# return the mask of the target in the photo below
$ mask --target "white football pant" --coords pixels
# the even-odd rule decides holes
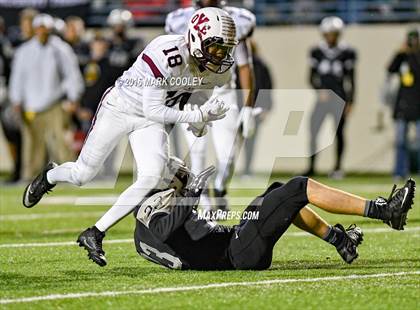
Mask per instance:
[[[123,137],[128,135],[129,141],[137,167],[137,180],[121,194],[116,202],[95,225],[101,231],[107,230],[133,210],[144,198],[150,190],[156,188],[161,180],[168,157],[168,137],[163,125],[135,115],[125,108],[124,102],[111,91],[105,94],[95,117],[92,122],[92,126],[81,152],[76,162],[67,162],[49,171],[47,176],[49,183],[66,182],[81,186],[93,179],[100,169],[108,155]]]

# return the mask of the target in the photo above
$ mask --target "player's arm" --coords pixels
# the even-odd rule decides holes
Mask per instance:
[[[152,216],[149,224],[149,228],[153,235],[159,239],[160,241],[165,242],[177,229],[183,225],[185,221],[190,215],[193,209],[193,207],[197,205],[199,199],[184,198],[179,201],[169,214],[161,213]]]
[[[240,41],[235,52],[235,58],[237,63],[238,69],[238,77],[241,88],[245,90],[245,98],[244,106],[241,111],[240,117],[240,121],[242,128],[242,134],[244,138],[248,138],[252,136],[255,130],[255,118],[253,114],[253,108],[255,104],[255,80],[253,68],[252,63],[252,54],[246,39]]]
[[[198,122],[203,121],[203,116],[200,110],[188,111],[183,111],[177,110],[173,108],[165,106],[165,101],[167,92],[164,88],[160,88],[157,86],[152,86],[143,88],[143,110],[145,117],[149,119],[157,122],[166,124],[175,123],[181,123]]]
[[[228,109],[224,106],[223,102],[215,100],[206,102],[204,105],[195,110],[183,111],[172,108],[165,105],[165,100],[167,92],[165,89],[154,86],[149,87],[145,87],[143,91],[143,110],[145,117],[156,122],[165,124],[176,123],[188,123],[209,122],[223,118]]]
[[[388,74],[394,74],[399,73],[399,71],[404,59],[404,54],[401,52],[400,52],[396,54],[389,65],[387,69]]]
[[[346,97],[347,113],[350,108],[350,106],[353,104],[355,91],[355,65],[357,58],[356,53],[354,50],[350,50],[347,58],[344,63],[344,72],[345,74],[344,85],[346,93]]]
[[[164,243],[171,235],[175,231],[186,222],[198,205],[200,196],[204,187],[206,186],[208,178],[215,172],[215,166],[211,166],[202,171],[199,175],[195,176],[183,193],[183,198],[177,201],[176,204],[169,213],[159,212],[154,215],[152,214],[149,224],[149,228],[152,233]]]
[[[309,61],[310,68],[309,73],[309,82],[311,86],[315,89],[320,89],[321,87],[321,83],[319,75],[317,71],[317,67],[319,63],[319,61],[317,55],[316,50],[312,49],[310,52]]]
[[[150,198],[155,201],[160,201],[158,210],[150,212],[148,210],[151,206],[146,202],[141,205],[139,212],[140,216],[139,220],[143,222],[158,239],[164,242],[182,225],[196,208],[199,202],[199,198],[203,189],[207,184],[208,179],[215,171],[215,166],[210,166],[192,179],[189,185],[181,191],[182,198],[179,200],[174,202],[174,199],[170,199],[174,193],[174,190],[172,189],[154,194],[162,197],[159,199]],[[176,206],[171,207],[172,202]]]
[[[185,223],[187,219],[191,216],[193,210],[197,208],[198,203],[200,200],[200,196],[203,189],[207,184],[207,180],[216,170],[214,166],[210,166],[192,179],[192,180],[184,192],[183,197],[172,209],[170,212],[165,214],[165,210],[160,211],[154,215],[151,213],[151,219],[148,225],[151,232],[160,240],[164,242],[170,237],[172,233]],[[193,232],[192,236],[197,236]],[[166,201],[163,198],[162,201]]]
[[[248,95],[244,104],[244,105],[249,107],[253,107],[255,103],[254,101],[255,95],[255,81],[254,72],[252,66],[252,53],[247,40],[243,40],[239,42],[239,43],[235,51],[235,56],[238,68],[238,76],[240,84],[242,89],[249,91]]]

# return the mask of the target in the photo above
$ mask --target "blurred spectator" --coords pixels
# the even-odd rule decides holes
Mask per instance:
[[[325,119],[328,115],[332,116],[338,126],[336,136],[336,160],[333,172],[329,176],[338,179],[343,178],[344,174],[341,169],[342,157],[345,146],[344,133],[345,122],[352,109],[355,86],[354,75],[356,59],[356,51],[352,48],[340,40],[344,25],[343,21],[337,17],[326,17],[321,21],[320,29],[324,39],[318,45],[310,50],[310,82],[313,88],[319,90],[317,102],[311,118],[311,132],[310,147],[311,153],[310,166],[305,175],[315,175],[316,146],[316,142],[319,131]],[[345,105],[343,114],[339,103],[335,97],[324,91],[324,89],[328,89],[332,91],[344,101]]]
[[[81,107],[79,110],[78,115],[81,125],[82,134],[78,137],[78,141],[81,142],[79,146],[81,148],[84,140],[90,128],[92,120],[96,112],[102,96],[106,89],[112,86],[115,82],[112,75],[111,67],[109,63],[108,54],[109,43],[105,38],[98,34],[97,34],[90,44],[90,59],[84,68],[83,73],[86,87],[85,92],[81,100]],[[104,163],[100,176],[104,178],[115,176],[114,163],[116,152],[112,151]]]
[[[66,17],[66,21],[64,33],[64,39],[73,49],[78,59],[79,65],[82,71],[84,67],[88,63],[89,59],[89,44],[84,40],[85,28],[84,21],[79,17],[75,16],[71,16],[67,18]]]
[[[109,44],[105,38],[98,34],[94,38],[90,43],[90,59],[84,68],[83,73],[85,84],[85,91],[83,96],[82,96],[80,109],[78,113],[79,119],[81,120],[83,133],[87,133],[90,127],[91,121],[96,111],[102,96],[106,89],[113,85],[115,81],[112,79],[111,70],[107,56],[108,52]]]
[[[264,61],[260,58],[255,41],[251,41],[252,54],[253,60],[253,67],[256,85],[255,86],[255,106],[254,111],[256,115],[256,125],[254,134],[251,138],[245,139],[245,163],[244,176],[250,176],[252,173],[251,169],[254,156],[254,150],[258,135],[258,132],[261,124],[267,116],[272,107],[272,96],[271,92],[272,86],[272,80],[269,68],[267,66]]]
[[[63,19],[62,19],[58,17],[54,17],[53,19],[54,23],[52,34],[53,34],[60,37],[62,39],[64,39],[64,35],[66,24]]]
[[[19,28],[17,28],[17,31],[10,33],[9,36],[11,40],[13,46],[16,47],[32,38],[34,34],[34,30],[32,25],[34,17],[38,14],[39,11],[29,8],[22,10],[19,14]]]
[[[0,122],[7,141],[14,165],[12,174],[7,181],[10,182],[17,182],[20,178],[22,162],[22,140],[20,128],[20,124],[13,111],[13,109],[9,103],[8,99],[7,90],[10,73],[10,64],[13,53],[13,49],[11,43],[6,36],[6,26],[2,17],[0,17]]]
[[[81,72],[85,71],[85,67],[89,61],[90,57],[89,43],[85,41],[85,26],[84,22],[80,17],[76,16],[70,16],[66,18],[64,31],[63,34],[63,38],[72,48],[77,57],[78,62]],[[80,151],[84,141],[85,133],[82,127],[87,124],[88,127],[90,123],[90,119],[81,119],[77,114],[72,115],[73,138],[73,142],[72,149],[78,154]]]
[[[112,31],[112,35],[110,41],[109,59],[112,70],[112,76],[115,81],[120,77],[124,71],[128,69],[144,48],[144,42],[140,39],[129,38],[127,32],[129,28],[133,25],[133,20],[131,12],[127,10],[116,9],[111,11],[108,17],[107,22]]]
[[[420,173],[420,79],[420,53],[419,30],[414,28],[408,32],[406,44],[396,54],[392,60],[388,68],[389,75],[398,74],[400,78],[400,85],[394,108],[394,116],[396,127],[396,155],[394,171],[394,177],[399,178],[405,178],[409,172],[409,153],[410,149],[407,135],[409,124],[413,122],[416,126],[416,140],[417,154],[416,158],[417,164],[417,169]]]
[[[76,57],[69,45],[59,38],[50,34],[54,25],[52,17],[46,14],[38,14],[33,21],[35,36],[17,49],[13,61],[9,88],[10,92],[10,99],[17,112],[22,112],[23,118],[30,140],[30,161],[26,177],[37,175],[45,163],[47,146],[49,156],[52,160],[63,162],[69,159],[70,153],[64,139],[64,130],[66,113],[63,107],[69,112],[73,111],[83,90],[83,83]],[[68,100],[65,106],[61,104],[64,97]]]
[[[77,15],[83,19],[87,18],[92,0],[0,0],[0,7],[1,15],[5,18],[7,25],[15,25],[17,20],[17,16],[23,8],[33,8],[42,12],[48,13],[52,16],[56,16],[62,18],[73,15]]]

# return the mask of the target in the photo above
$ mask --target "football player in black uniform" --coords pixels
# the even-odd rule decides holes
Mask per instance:
[[[340,179],[344,175],[341,169],[341,161],[345,145],[344,134],[345,121],[351,110],[353,102],[355,86],[354,76],[356,59],[356,51],[341,40],[340,37],[344,27],[343,21],[337,17],[325,17],[320,24],[320,29],[324,39],[315,47],[310,50],[310,83],[314,89],[319,89],[317,103],[311,118],[311,139],[310,145],[311,153],[310,166],[305,175],[311,176],[315,174],[316,144],[316,140],[320,129],[326,117],[329,115],[333,116],[338,126],[336,135],[337,139],[336,152],[336,162],[331,177]],[[342,107],[328,92],[322,91],[324,89],[331,90],[346,103],[343,112]]]
[[[402,230],[405,224],[407,214],[413,202],[415,187],[415,182],[410,178],[403,187],[395,191],[395,186],[388,200],[380,197],[374,200],[369,200],[326,186],[306,177],[296,177],[284,184],[276,182],[270,185],[264,193],[254,199],[246,209],[247,213],[253,212],[259,216],[248,217],[254,219],[242,219],[239,224],[232,227],[223,226],[202,217],[196,210],[201,192],[206,185],[207,179],[216,170],[213,166],[208,168],[195,177],[180,159],[170,159],[170,166],[177,170],[168,188],[154,191],[138,205],[134,212],[136,219],[136,227],[134,236],[136,248],[140,255],[151,261],[173,269],[217,270],[234,269],[266,269],[271,265],[273,248],[279,239],[292,224],[333,244],[345,262],[350,263],[358,256],[357,248],[363,239],[362,229],[354,225],[346,229],[340,224],[331,226],[311,209],[305,206],[309,203],[331,213],[357,215],[382,220],[396,230]]]
[[[120,9],[113,9],[110,13],[107,19],[107,22],[111,29],[112,35],[109,41],[109,53],[108,57],[112,72],[112,80],[115,80],[121,76],[123,72],[131,66],[142,51],[144,47],[144,43],[142,39],[129,37],[127,33],[129,28],[133,26],[134,23],[131,11]]]

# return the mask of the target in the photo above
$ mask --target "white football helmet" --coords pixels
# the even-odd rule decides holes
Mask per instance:
[[[323,33],[331,33],[333,32],[340,33],[343,31],[344,27],[344,23],[342,19],[338,17],[334,16],[331,16],[323,18],[320,24],[320,31]]]
[[[132,26],[134,22],[133,21],[132,13],[130,11],[122,9],[113,9],[108,16],[107,21],[108,25],[111,26],[121,25],[128,26]]]
[[[227,12],[221,9],[213,7],[206,7],[196,11],[191,18],[188,25],[187,40],[189,47],[190,55],[202,66],[206,69],[219,74],[226,72],[234,64],[233,54],[234,48],[237,44],[236,35],[236,27],[234,22]]]

